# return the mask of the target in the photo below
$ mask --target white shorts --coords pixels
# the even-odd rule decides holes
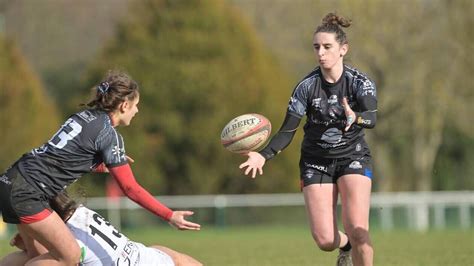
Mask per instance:
[[[122,265],[150,266],[175,266],[174,262],[170,256],[164,252],[155,248],[147,247],[140,243],[133,242],[134,246],[132,249],[138,248],[137,252],[132,252],[129,254],[120,258],[116,261],[115,265],[119,266]]]

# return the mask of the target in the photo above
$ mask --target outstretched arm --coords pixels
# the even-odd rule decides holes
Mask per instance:
[[[240,169],[245,168],[244,174],[247,175],[251,172],[252,173],[251,177],[255,179],[257,171],[261,176],[263,173],[263,167],[266,161],[274,157],[275,156],[290,144],[300,123],[301,119],[296,116],[292,115],[291,113],[287,112],[285,119],[280,129],[276,135],[269,142],[266,147],[259,152],[250,152],[247,154],[248,158],[246,162],[242,163],[239,167]]]
[[[172,225],[181,230],[200,230],[200,226],[201,225],[184,220],[185,216],[193,215],[191,211],[173,211],[160,202],[150,194],[150,193],[137,183],[129,164],[125,164],[123,165],[109,168],[109,172],[115,179],[126,196],[144,208],[167,221]]]

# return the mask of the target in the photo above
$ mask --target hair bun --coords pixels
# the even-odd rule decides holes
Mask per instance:
[[[352,23],[352,21],[344,18],[345,17],[339,16],[335,13],[333,13],[331,12],[324,17],[322,21],[323,23],[323,25],[334,25],[344,27],[349,27]]]

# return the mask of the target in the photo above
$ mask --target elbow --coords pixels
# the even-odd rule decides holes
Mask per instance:
[[[373,123],[368,124],[366,128],[371,129],[373,129],[375,127],[376,123],[376,119],[375,119],[371,122]]]
[[[129,198],[134,201],[138,198],[136,189],[135,189],[131,186],[123,186],[122,189],[123,193]]]

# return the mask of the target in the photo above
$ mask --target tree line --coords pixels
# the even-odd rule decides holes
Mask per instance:
[[[113,35],[80,73],[66,67],[49,73],[53,77],[76,76],[74,82],[60,82],[61,87],[45,86],[44,78],[35,73],[13,41],[4,36],[0,39],[1,52],[0,75],[1,92],[0,99],[2,150],[0,154],[0,167],[5,168],[19,155],[47,140],[67,114],[79,110],[78,105],[87,101],[92,88],[109,68],[119,68],[126,71],[139,82],[141,93],[140,111],[130,127],[118,129],[124,136],[128,154],[137,161],[132,166],[140,183],[156,194],[174,194],[294,192],[299,190],[298,171],[299,148],[302,135],[301,127],[290,147],[265,166],[265,176],[252,180],[242,174],[237,166],[246,158],[228,152],[221,146],[219,136],[223,127],[231,118],[244,113],[257,112],[269,117],[275,133],[282,121],[290,95],[296,82],[315,65],[311,49],[312,33],[326,12],[335,10],[354,19],[354,25],[347,29],[351,48],[348,63],[369,74],[377,83],[379,103],[379,116],[376,128],[367,132],[375,163],[374,189],[382,191],[415,190],[474,189],[473,166],[469,162],[474,156],[474,138],[469,120],[473,90],[469,74],[473,67],[467,46],[472,46],[473,4],[468,0],[442,1],[354,1],[312,2],[296,1],[294,5],[288,5],[288,1],[275,1],[270,5],[265,1],[181,1],[143,0],[132,1],[125,16],[115,25]],[[105,177],[83,178],[79,183],[91,195],[102,195]],[[385,14],[381,10],[393,10]]]

